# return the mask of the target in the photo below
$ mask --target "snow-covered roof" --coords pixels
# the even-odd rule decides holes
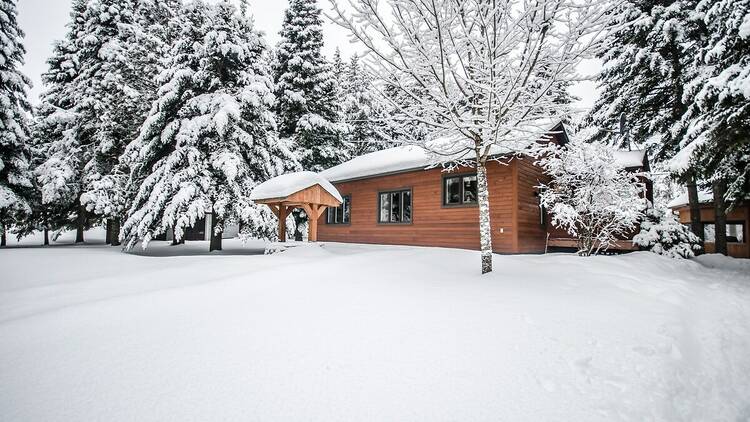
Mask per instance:
[[[472,159],[471,155],[467,152],[439,155],[433,154],[418,146],[410,145],[391,148],[366,154],[356,157],[351,160],[323,171],[320,175],[333,182],[338,182],[407,171],[425,169],[436,167],[437,163]],[[614,155],[615,161],[623,168],[643,167],[646,155],[646,151],[616,151]],[[509,150],[498,146],[491,149],[491,155],[499,155],[510,152]]]
[[[337,189],[325,178],[316,173],[308,171],[301,171],[303,172],[289,173],[275,177],[256,186],[251,193],[250,199],[254,201],[287,197],[295,193],[316,185],[319,185],[339,201],[343,203],[343,199]]]
[[[689,203],[688,192],[684,192],[678,196],[668,203],[668,208],[675,208],[683,206]],[[699,203],[708,203],[713,201],[713,196],[712,192],[708,191],[699,191],[698,194]]]
[[[408,170],[423,169],[432,164],[431,158],[427,151],[417,146],[399,146],[359,156],[341,164],[328,169],[320,173],[322,176],[331,181],[341,181]]]
[[[623,168],[628,168],[641,167],[644,165],[646,154],[646,150],[635,150],[631,151],[615,151],[613,155],[616,162]]]

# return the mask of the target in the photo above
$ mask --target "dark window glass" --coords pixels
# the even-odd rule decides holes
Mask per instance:
[[[463,204],[473,203],[477,203],[477,176],[476,175],[472,176],[467,176],[463,177]]]
[[[407,190],[399,191],[379,193],[379,212],[378,221],[381,223],[406,223],[411,222],[412,213],[411,204],[411,191]]]
[[[476,204],[478,196],[478,183],[476,174],[470,175],[448,177],[444,178],[444,205]]]
[[[403,198],[402,202],[403,206],[403,215],[402,222],[411,222],[411,191],[403,191]]]
[[[401,222],[401,192],[395,192],[391,194],[391,203],[390,222]]]
[[[350,218],[351,196],[344,196],[342,204],[338,207],[330,207],[327,209],[327,213],[326,224],[347,224],[350,222]]]

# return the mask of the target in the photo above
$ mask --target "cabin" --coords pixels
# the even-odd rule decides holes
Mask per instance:
[[[728,255],[737,258],[750,258],[750,246],[748,242],[748,227],[750,227],[750,202],[746,200],[736,205],[728,212],[726,221],[727,251]],[[704,246],[706,253],[715,253],[715,224],[715,208],[712,192],[699,192],[700,214],[700,220],[703,228]],[[668,205],[678,216],[680,222],[687,225],[691,224],[691,215],[687,192],[671,201]]]
[[[423,149],[413,146],[403,146],[363,155],[324,171],[319,174],[334,185],[343,200],[340,206],[330,207],[318,218],[317,240],[322,241],[462,248],[478,250],[480,246],[478,223],[477,184],[476,170],[470,167],[458,167],[448,172],[430,165],[435,161]],[[550,247],[576,247],[576,240],[550,225],[550,218],[540,204],[538,186],[547,178],[531,157],[509,158],[498,151],[487,165],[488,175],[493,251],[497,253],[543,253]],[[618,165],[633,171],[647,170],[648,162],[644,151],[630,151],[617,155]],[[563,124],[559,124],[550,130],[551,141],[563,145],[569,141]],[[625,250],[634,249],[631,241],[625,239],[617,247]],[[648,180],[646,195],[651,195],[651,184]]]

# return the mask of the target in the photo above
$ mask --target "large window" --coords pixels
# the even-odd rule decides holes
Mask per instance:
[[[410,190],[399,190],[401,191],[379,192],[379,210],[378,221],[381,223],[410,223],[412,216],[412,196]]]
[[[343,196],[343,201],[341,205],[335,208],[331,207],[327,208],[327,213],[326,224],[349,224],[350,219],[351,196]]]
[[[746,241],[744,228],[744,224],[741,222],[727,222],[726,227],[726,237],[728,243],[745,243]],[[703,225],[704,229],[704,238],[705,242],[715,242],[715,225],[712,223],[707,223]]]
[[[472,205],[477,203],[477,174],[472,174],[470,175],[466,175],[446,177],[443,180],[443,201],[444,205]]]

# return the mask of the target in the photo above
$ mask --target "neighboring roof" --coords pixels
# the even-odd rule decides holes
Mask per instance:
[[[303,172],[290,173],[278,176],[260,184],[254,188],[249,198],[254,201],[280,198],[284,198],[313,186],[319,185],[339,201],[344,202],[339,192],[330,182],[320,175],[316,173],[308,171],[301,171]]]
[[[623,168],[629,169],[630,168],[643,167],[645,163],[646,155],[646,150],[634,150],[632,151],[615,151],[613,155],[614,155],[615,161]]]
[[[689,204],[688,193],[684,192],[678,196],[668,203],[667,207],[672,208],[676,208],[684,206]],[[698,194],[699,199],[699,203],[709,203],[713,201],[713,196],[712,192],[708,191],[699,191]]]

